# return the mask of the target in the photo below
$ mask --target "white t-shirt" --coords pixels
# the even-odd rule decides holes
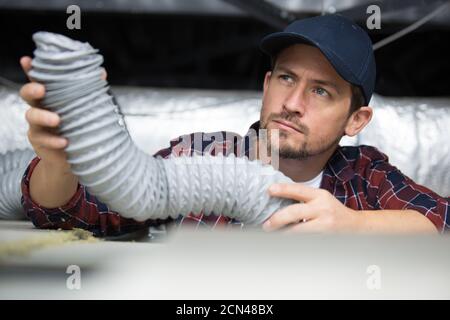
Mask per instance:
[[[302,184],[306,185],[306,186],[315,188],[319,188],[322,180],[323,172],[322,170],[317,176],[312,179],[308,181],[302,182]]]

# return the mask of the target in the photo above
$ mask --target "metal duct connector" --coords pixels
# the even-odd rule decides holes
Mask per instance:
[[[291,182],[293,181],[270,166],[259,162],[233,156],[210,156],[176,157],[165,159],[152,157],[139,150],[132,141],[117,107],[108,93],[107,81],[101,79],[103,57],[87,43],[75,41],[61,35],[44,32],[38,32],[32,35],[37,47],[29,76],[46,87],[46,95],[42,105],[61,116],[60,134],[69,140],[69,145],[65,150],[73,173],[79,178],[80,183],[87,187],[89,191],[113,210],[125,217],[137,220],[174,218],[191,212],[208,215],[212,213],[225,215],[250,225],[260,224],[282,207],[292,204],[292,200],[270,197],[267,193],[268,188],[272,183]]]

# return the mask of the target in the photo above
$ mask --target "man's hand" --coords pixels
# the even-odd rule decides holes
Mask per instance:
[[[58,134],[57,130],[61,120],[57,113],[43,109],[42,100],[45,95],[45,86],[35,82],[31,82],[24,85],[20,91],[20,96],[31,106],[26,113],[25,117],[29,125],[28,138],[34,150],[41,160],[36,166],[30,179],[30,195],[33,200],[42,206],[49,208],[55,208],[65,205],[73,196],[77,190],[78,180],[76,176],[72,173],[64,150],[68,145],[68,140]],[[28,74],[32,67],[32,59],[29,57],[21,57],[20,63],[25,73]],[[106,79],[107,75],[104,69],[101,78]]]
[[[34,150],[41,160],[36,166],[30,179],[30,194],[31,198],[42,206],[50,208],[59,207],[67,203],[76,192],[78,184],[78,180],[72,173],[64,149],[68,144],[67,140],[59,135],[57,130],[61,120],[57,113],[43,109],[42,100],[45,95],[45,86],[35,82],[31,82],[24,85],[20,91],[20,95],[30,106],[26,113],[25,117],[29,125],[28,138]],[[32,61],[30,57],[21,57],[20,63],[24,71],[27,75],[31,68]],[[106,73],[104,70],[102,78],[106,79]]]
[[[413,234],[436,234],[438,231],[431,220],[418,211],[412,210],[366,210],[356,211],[345,206],[340,202],[328,191],[309,187],[296,183],[289,184],[274,184],[269,189],[270,196],[292,199],[301,202],[286,207],[273,214],[263,225],[264,230],[268,231],[277,230],[285,227],[287,233],[301,232],[308,233],[358,233]]]
[[[271,196],[291,199],[302,202],[285,207],[273,214],[263,225],[264,230],[271,231],[286,227],[286,232],[356,232],[360,218],[359,213],[345,206],[335,198],[332,194],[325,190],[308,187],[298,183],[293,183],[289,184],[274,184],[268,189]]]
[[[20,96],[27,102],[30,107],[26,112],[25,117],[29,125],[28,138],[35,152],[41,159],[42,163],[53,170],[56,170],[62,173],[70,173],[70,167],[67,161],[64,149],[68,144],[68,140],[58,135],[57,129],[61,121],[60,117],[56,113],[44,109],[42,105],[42,100],[45,95],[45,87],[41,83],[31,82],[24,85],[20,91]],[[25,56],[20,59],[20,63],[26,75],[31,69],[31,58]],[[106,71],[103,70],[102,79],[106,79]]]
[[[60,123],[60,118],[56,113],[48,111],[42,108],[41,102],[45,95],[45,87],[41,84],[35,82],[31,82],[24,85],[20,91],[20,95],[30,106],[26,113],[25,117],[29,125],[28,138],[37,155],[41,158],[44,164],[55,169],[62,169],[58,171],[69,171],[70,167],[66,160],[66,156],[63,149],[67,146],[67,140],[57,135],[56,129]],[[28,73],[31,68],[31,57],[23,57],[20,61],[22,67],[25,73]]]

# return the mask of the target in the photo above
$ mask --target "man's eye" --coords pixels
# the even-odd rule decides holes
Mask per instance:
[[[285,82],[290,83],[290,84],[294,82],[293,81],[292,77],[288,75],[283,74],[279,76],[279,80],[280,79]]]
[[[329,94],[325,89],[318,87],[320,88],[316,88],[315,87],[314,92],[321,96],[322,96],[326,97],[330,95]]]

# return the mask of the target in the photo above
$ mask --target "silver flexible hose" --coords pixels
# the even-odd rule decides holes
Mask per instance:
[[[60,134],[69,140],[69,144],[65,151],[72,171],[94,196],[124,217],[138,220],[174,218],[191,213],[208,215],[212,213],[228,216],[249,225],[261,224],[277,210],[294,202],[290,200],[272,197],[267,194],[267,188],[274,183],[293,181],[268,165],[263,165],[258,161],[250,161],[246,158],[219,155],[213,156],[172,157],[168,159],[155,158],[139,150],[132,141],[124,124],[124,120],[108,91],[107,81],[101,79],[103,58],[98,52],[87,43],[78,42],[61,35],[44,32],[37,32],[33,36],[36,48],[29,77],[46,86],[46,95],[42,105],[61,116]]]
[[[18,150],[10,151],[0,155],[0,219],[6,219],[10,220],[21,219],[25,217],[25,214],[21,204],[21,195],[22,195],[20,182],[25,171],[32,158],[35,157],[35,153],[31,150],[27,149],[25,150]]]

